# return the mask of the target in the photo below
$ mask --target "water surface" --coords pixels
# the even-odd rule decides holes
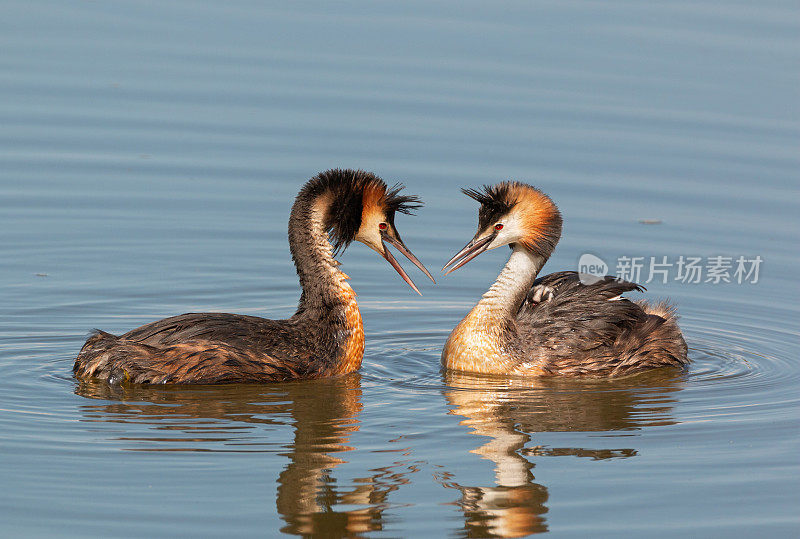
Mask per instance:
[[[656,5],[623,2],[290,4],[79,2],[5,2],[0,30],[0,468],[0,531],[9,536],[329,535],[372,536],[520,536],[546,531],[568,536],[796,536],[800,529],[798,313],[798,103],[799,9],[791,2],[703,2]],[[507,253],[493,250],[434,285],[413,273],[425,296],[419,298],[371,251],[355,244],[340,258],[359,297],[368,341],[362,371],[337,379],[263,386],[199,387],[115,387],[71,378],[72,361],[92,327],[116,333],[183,311],[224,311],[278,318],[292,314],[299,294],[285,234],[292,197],[307,178],[330,167],[363,168],[405,185],[427,203],[417,216],[396,219],[405,241],[431,269],[439,267],[475,233],[476,205],[457,190],[509,178],[535,183],[554,197],[565,217],[564,236],[545,271],[575,269],[580,255],[591,252],[614,268],[619,257],[762,258],[758,282],[682,282],[671,267],[668,281],[650,280],[647,298],[671,298],[678,306],[692,361],[691,368],[611,381],[510,380],[441,373],[438,356],[448,333],[494,279]]]

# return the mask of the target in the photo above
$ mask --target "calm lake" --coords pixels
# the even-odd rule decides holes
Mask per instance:
[[[292,535],[395,537],[515,537],[544,532],[567,536],[797,537],[800,533],[800,297],[797,283],[800,237],[800,6],[795,2],[415,2],[73,2],[5,0],[0,28],[0,536],[225,537]],[[299,293],[285,229],[292,200],[305,179],[332,167],[361,168],[404,185],[427,203],[414,217],[399,215],[396,224],[406,243],[436,275],[437,286],[403,260],[424,295],[419,298],[379,256],[357,243],[339,257],[358,295],[368,343],[361,371],[342,378],[264,386],[154,387],[77,382],[71,374],[73,359],[93,327],[119,334],[144,323],[183,312],[218,311],[282,318],[293,314]],[[438,360],[447,335],[494,280],[509,250],[492,250],[446,278],[437,270],[475,234],[477,205],[458,190],[505,179],[528,181],[551,195],[565,216],[563,239],[543,271],[573,270],[587,253],[649,288],[642,297],[675,301],[692,360],[691,368],[607,381],[486,378],[441,372]]]

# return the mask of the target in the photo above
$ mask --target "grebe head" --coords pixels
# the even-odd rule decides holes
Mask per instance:
[[[463,193],[481,203],[478,215],[478,230],[473,239],[444,266],[443,271],[452,266],[447,273],[455,271],[485,251],[505,245],[520,246],[545,259],[549,258],[561,234],[562,220],[560,213],[554,202],[545,194],[536,188],[527,184],[509,181],[490,186],[486,185],[481,189],[462,189]]]
[[[325,225],[335,253],[342,251],[354,240],[363,243],[383,256],[409,285],[419,294],[419,290],[388,249],[387,243],[393,246],[428,276],[433,281],[432,275],[410,250],[404,244],[395,226],[394,219],[397,212],[411,214],[422,205],[421,200],[414,195],[400,195],[403,185],[397,184],[390,188],[382,179],[366,171],[333,169],[319,174],[307,184],[309,195],[330,196]]]

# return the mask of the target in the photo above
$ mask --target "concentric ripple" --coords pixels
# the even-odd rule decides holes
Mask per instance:
[[[686,308],[681,324],[689,345],[691,362],[687,369],[680,371],[666,369],[661,372],[646,373],[618,380],[530,380],[462,374],[442,373],[438,356],[449,331],[407,332],[388,332],[372,336],[370,344],[371,354],[365,360],[364,380],[396,390],[429,393],[484,390],[514,394],[516,399],[523,399],[526,391],[533,400],[541,398],[541,392],[595,392],[634,391],[640,400],[653,397],[671,388],[681,392],[681,412],[688,421],[709,416],[725,416],[741,418],[766,411],[773,413],[782,409],[788,410],[800,403],[800,362],[795,359],[796,351],[791,343],[798,340],[798,334],[790,329],[772,324],[769,309],[762,309],[760,318],[757,309],[714,309],[715,303],[711,302],[702,309]]]

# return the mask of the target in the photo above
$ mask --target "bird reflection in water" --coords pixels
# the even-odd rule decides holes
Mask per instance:
[[[172,387],[125,384],[115,386],[92,380],[81,381],[75,392],[85,397],[116,401],[111,403],[85,405],[83,409],[85,421],[144,423],[159,432],[154,436],[120,438],[134,445],[126,449],[153,451],[266,451],[288,454],[289,463],[277,478],[277,512],[286,523],[281,532],[302,535],[354,536],[383,529],[384,513],[389,507],[389,494],[408,482],[407,475],[416,471],[414,463],[404,461],[369,470],[369,476],[352,479],[350,488],[338,484],[333,474],[336,467],[347,462],[343,454],[354,449],[348,445],[350,437],[360,429],[359,415],[362,409],[360,374],[354,373],[343,377],[271,386],[256,385]],[[248,427],[288,425],[294,429],[294,440],[287,444],[284,436],[275,441],[270,428],[265,436],[262,428],[248,431]],[[336,510],[341,504],[356,508],[345,511]]]
[[[587,457],[597,460],[634,457],[637,453],[634,448],[603,449],[581,448],[556,448],[529,445],[537,432],[582,431],[586,432],[635,430],[647,426],[674,424],[671,414],[674,398],[671,394],[680,389],[682,374],[674,372],[651,372],[625,379],[586,381],[562,379],[542,379],[493,377],[448,371],[444,375],[448,388],[444,393],[451,414],[465,417],[461,424],[472,429],[472,434],[490,438],[471,452],[494,463],[495,484],[491,486],[470,486],[459,484],[454,473],[444,471],[437,476],[443,486],[461,491],[455,503],[463,513],[465,537],[517,537],[549,531],[546,519],[548,495],[547,487],[534,481],[532,458],[547,456],[564,456]]]

